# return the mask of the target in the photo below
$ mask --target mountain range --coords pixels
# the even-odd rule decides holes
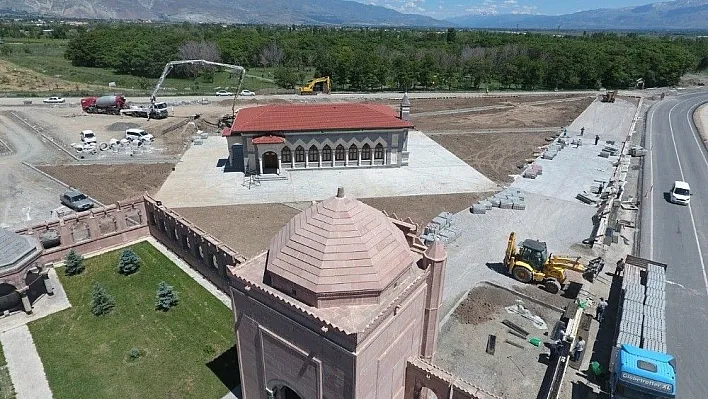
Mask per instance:
[[[649,4],[643,6],[611,9],[598,9],[557,16],[524,14],[470,15],[451,18],[444,21],[421,15],[401,13],[388,8],[344,0],[113,0],[0,0],[0,15],[21,13],[48,17],[88,19],[180,21],[215,23],[258,24],[296,24],[348,26],[438,27],[483,28],[510,29],[585,29],[598,30],[615,29],[672,30],[708,29],[708,0],[679,0]]]
[[[413,14],[404,14],[388,8],[343,0],[109,0],[0,0],[0,14],[22,12],[27,14],[80,19],[103,19],[181,21],[212,23],[258,24],[300,24],[323,25],[375,26],[400,26],[423,27],[447,26],[451,23],[425,16]]]
[[[666,2],[654,3],[641,6],[611,9],[598,9],[557,16],[522,14],[470,15],[447,19],[453,24],[460,27],[477,28],[509,28],[530,29],[590,29],[604,30],[608,29],[679,30],[708,29],[708,0],[678,0]]]

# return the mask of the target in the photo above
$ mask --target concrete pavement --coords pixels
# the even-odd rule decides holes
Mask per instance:
[[[53,397],[47,380],[41,360],[34,344],[29,330],[26,325],[18,327],[0,334],[0,339],[7,362],[9,372],[15,391],[17,399],[50,399]]]
[[[708,379],[705,369],[705,360],[708,356],[708,341],[704,338],[708,328],[708,279],[705,274],[708,261],[708,178],[708,153],[699,136],[693,121],[693,112],[702,103],[708,101],[708,93],[703,92],[669,98],[655,105],[647,114],[647,134],[645,146],[650,150],[644,162],[644,198],[642,202],[641,243],[640,248],[641,256],[668,264],[667,278],[670,282],[666,289],[667,294],[666,323],[668,352],[677,357],[677,390],[682,398],[708,398]],[[681,206],[668,203],[666,195],[675,179],[689,182],[694,193],[689,206]]]

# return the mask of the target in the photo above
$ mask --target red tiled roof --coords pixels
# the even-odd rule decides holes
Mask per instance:
[[[224,133],[224,135],[260,132],[344,130],[407,128],[413,128],[413,124],[409,121],[398,118],[397,112],[389,106],[376,104],[350,103],[337,103],[333,104],[275,104],[241,109],[236,116],[230,134]]]
[[[278,136],[269,135],[265,136],[260,136],[252,139],[252,143],[257,145],[258,144],[280,144],[285,142],[285,138]]]

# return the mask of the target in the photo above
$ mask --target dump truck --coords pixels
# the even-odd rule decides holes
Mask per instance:
[[[559,293],[566,283],[566,271],[569,270],[580,273],[588,280],[594,279],[604,266],[604,260],[600,257],[592,259],[587,266],[580,262],[580,257],[549,255],[546,243],[541,241],[528,239],[524,240],[518,248],[516,242],[516,235],[513,231],[509,237],[508,244],[504,260],[504,265],[511,276],[518,281],[526,283],[534,282],[542,283],[547,291],[554,294]]]
[[[327,94],[331,92],[331,87],[332,83],[331,78],[328,76],[324,77],[316,78],[307,83],[306,85],[299,88],[298,91],[300,95],[309,95],[314,94],[323,93]]]
[[[81,99],[81,104],[83,111],[91,114],[98,113],[120,115],[122,109],[127,108],[125,96],[119,95],[106,95],[108,96],[94,97],[89,97]]]
[[[626,259],[622,279],[622,286],[618,308],[614,343],[609,366],[611,398],[654,398],[658,399],[675,398],[677,390],[676,377],[676,358],[667,353],[665,325],[665,308],[666,264],[628,255]]]

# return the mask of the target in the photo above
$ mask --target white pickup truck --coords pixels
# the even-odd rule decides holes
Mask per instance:
[[[81,142],[84,144],[94,144],[94,146],[97,142],[97,139],[94,132],[91,130],[84,130],[80,132]]]

